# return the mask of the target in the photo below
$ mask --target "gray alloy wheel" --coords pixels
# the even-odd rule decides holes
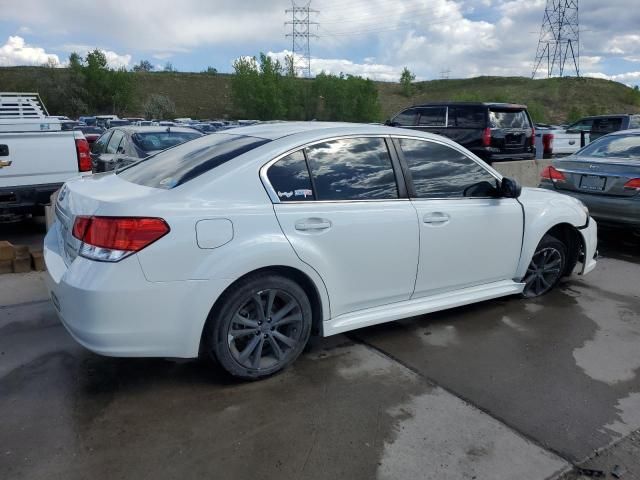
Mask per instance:
[[[281,289],[267,289],[256,293],[246,300],[236,312],[229,326],[227,338],[229,351],[237,363],[242,367],[260,370],[260,369],[281,368],[286,364],[290,355],[301,340],[303,330],[302,326],[303,320],[301,307],[298,301],[291,295]]]
[[[285,368],[296,360],[306,346],[310,335],[313,315],[310,301],[304,289],[296,281],[281,275],[267,272],[253,275],[238,281],[227,290],[210,314],[203,334],[204,350],[233,376],[246,379],[257,379],[269,376]]]
[[[529,298],[540,296],[551,290],[560,280],[564,271],[566,263],[566,248],[563,243],[551,236],[545,236],[538,246],[527,269],[527,271],[522,281],[526,284],[522,295]]]

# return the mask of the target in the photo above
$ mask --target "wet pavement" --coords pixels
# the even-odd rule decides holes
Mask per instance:
[[[158,359],[116,359],[97,356],[76,345],[58,322],[38,274],[0,276],[0,479],[212,478],[411,479],[544,479],[565,475],[573,465],[608,468],[624,463],[625,478],[638,478],[635,463],[640,446],[636,432],[640,427],[640,239],[624,232],[603,231],[600,248],[603,257],[594,272],[586,277],[570,277],[559,289],[538,300],[506,298],[374,327],[319,341],[288,371],[262,382],[240,383],[229,379],[216,368],[202,362],[175,362]]]

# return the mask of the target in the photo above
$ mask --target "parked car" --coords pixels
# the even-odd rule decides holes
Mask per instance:
[[[61,120],[60,123],[61,130],[73,130],[80,125],[80,122],[71,120]]]
[[[640,115],[635,114],[617,114],[613,115],[602,115],[585,117],[567,127],[567,132],[572,133],[579,133],[583,131],[590,133],[590,140],[592,141],[604,135],[621,130],[640,128]]]
[[[108,129],[110,128],[126,126],[131,124],[132,123],[128,120],[124,119],[110,119],[112,120],[107,120],[106,128]]]
[[[89,153],[89,145],[82,132],[70,130],[62,130],[60,120],[49,116],[38,94],[4,93],[0,94],[0,215],[7,217],[29,214],[42,214],[44,205],[50,204],[50,195],[60,188],[67,179],[91,171],[91,163]]]
[[[209,123],[196,123],[189,125],[189,127],[199,131],[204,134],[209,134],[214,132],[218,129],[217,128]]]
[[[108,128],[108,122],[111,120],[117,120],[119,117],[116,115],[99,115],[97,116],[96,117],[96,125],[101,127],[104,128]]]
[[[573,154],[581,148],[583,140],[585,145],[590,142],[590,132],[586,131],[582,133],[578,131],[568,130],[567,125],[555,125],[535,124],[535,136],[536,158],[542,158],[546,159]]]
[[[439,102],[413,106],[402,111],[386,122],[387,125],[438,134],[452,139],[489,163],[505,160],[535,159],[534,127],[525,105],[498,103],[460,102]]]
[[[81,131],[88,142],[91,146],[105,131],[105,129],[95,126],[77,126],[73,130]]]
[[[640,129],[615,132],[599,138],[583,148],[574,155],[556,160],[543,170],[540,187],[560,192],[579,199],[588,207],[593,217],[603,224],[625,226],[640,229]]]
[[[108,130],[93,144],[91,152],[92,172],[97,173],[113,170],[122,167],[165,149],[202,136],[200,132],[190,128],[180,127],[147,127],[125,126]]]
[[[149,157],[111,175],[67,183],[57,203],[57,221],[44,240],[49,290],[59,317],[75,339],[93,351],[106,355],[180,357],[212,356],[231,374],[245,378],[261,378],[285,368],[301,353],[312,331],[324,336],[511,294],[538,296],[547,292],[580,261],[579,271],[586,274],[595,267],[597,227],[582,204],[571,197],[538,189],[520,188],[516,181],[505,178],[463,147],[444,137],[382,126],[313,122],[260,124],[207,135]]]
[[[84,124],[88,126],[96,126],[96,122],[97,120],[95,116],[80,116],[78,119],[79,122]]]

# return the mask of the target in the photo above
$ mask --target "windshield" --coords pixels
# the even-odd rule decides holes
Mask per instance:
[[[203,137],[197,133],[193,133],[201,138],[165,151],[134,164],[118,173],[123,178],[134,183],[155,188],[171,189],[215,168],[220,165],[245,153],[269,142],[267,139],[246,136],[223,134],[213,134]]]
[[[640,158],[640,135],[614,135],[602,137],[589,144],[577,153],[577,155],[601,158],[611,157],[618,158],[631,158],[636,159]]]
[[[172,132],[161,131],[157,132],[151,132],[137,133],[132,135],[132,140],[137,147],[146,152],[152,151],[163,150],[196,138],[202,136],[196,132],[181,132],[171,131]]]
[[[529,120],[524,110],[490,110],[489,113],[490,126],[494,128],[510,128],[527,129],[531,127]]]

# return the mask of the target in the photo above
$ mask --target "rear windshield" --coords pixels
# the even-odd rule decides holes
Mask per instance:
[[[493,128],[507,128],[526,129],[531,128],[528,117],[524,110],[497,110],[491,109],[489,112],[489,116],[490,126]]]
[[[601,137],[589,144],[577,153],[578,155],[602,158],[627,158],[636,160],[640,158],[640,135],[614,135],[610,136]]]
[[[142,185],[157,188],[170,189],[180,185],[270,141],[266,139],[246,136],[215,133],[159,153],[134,164],[117,173],[124,179]]]
[[[202,136],[196,132],[156,131],[158,132],[150,132],[136,133],[132,135],[132,139],[135,145],[145,152],[159,150],[163,150]]]

